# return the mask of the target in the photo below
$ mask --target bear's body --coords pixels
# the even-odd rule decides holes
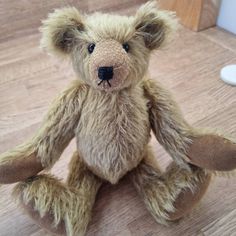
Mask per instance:
[[[150,135],[150,124],[147,104],[148,100],[145,98],[143,89],[140,84],[133,88],[120,91],[115,94],[111,94],[90,88],[87,93],[77,128],[76,129],[76,134],[78,151],[81,157],[89,168],[98,176],[114,184],[129,171],[137,166],[144,156],[145,151]]]
[[[43,22],[41,46],[49,52],[61,56],[66,56],[71,59],[77,78],[54,102],[38,131],[32,139],[10,151],[0,155],[0,183],[6,184],[22,181],[16,185],[14,193],[23,208],[40,226],[54,233],[72,236],[80,236],[85,234],[91,215],[97,192],[104,182],[117,183],[123,176],[127,175],[156,221],[165,224],[179,219],[187,214],[201,199],[210,183],[211,175],[210,171],[228,171],[236,169],[236,142],[214,134],[210,134],[197,130],[186,122],[173,98],[157,81],[147,78],[147,72],[151,53],[162,46],[176,26],[176,20],[172,13],[158,10],[153,0],[138,9],[135,15],[131,17],[97,13],[89,16],[81,14],[77,9],[72,7],[56,10]],[[41,170],[51,168],[74,137],[77,139],[77,150],[72,157],[69,168],[69,174],[65,184],[55,177],[45,173],[38,174]],[[174,160],[164,172],[160,169],[148,143],[152,131],[159,142]]]

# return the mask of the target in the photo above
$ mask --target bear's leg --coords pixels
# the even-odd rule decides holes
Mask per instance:
[[[20,199],[20,204],[27,213],[42,227],[54,233],[64,235],[84,235],[91,216],[91,212],[95,201],[96,193],[103,182],[87,169],[77,153],[75,153],[70,164],[70,171],[66,185],[62,183],[54,177],[47,175],[39,175],[17,185],[14,192],[15,196]]]
[[[198,167],[192,166],[191,171],[181,168],[176,164],[174,162],[169,165],[165,173],[162,173],[153,160],[152,153],[149,151],[146,158],[142,161],[138,167],[130,173],[131,179],[135,187],[143,199],[146,206],[150,212],[159,223],[166,224],[171,221],[177,220],[189,213],[192,209],[201,199],[206,191],[210,181],[210,175],[206,174],[204,170]]]

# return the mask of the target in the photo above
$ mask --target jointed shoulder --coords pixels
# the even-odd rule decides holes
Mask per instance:
[[[143,81],[143,85],[144,93],[148,100],[149,100],[150,106],[151,107],[161,107],[176,106],[177,108],[177,105],[172,95],[168,90],[163,87],[161,83],[154,79],[152,79],[148,78]]]
[[[88,85],[86,85],[83,81],[79,80],[73,80],[66,89],[65,89],[54,99],[53,104],[54,106],[63,105],[67,105],[68,103],[72,103],[76,104],[77,103],[79,104],[83,102],[86,97],[88,90]]]
[[[154,97],[158,97],[162,95],[167,92],[157,80],[149,78],[145,78],[142,82],[142,86],[144,91],[145,96],[146,96],[150,99]]]
[[[76,79],[78,80],[73,80],[65,90],[60,93],[59,97],[69,99],[69,100],[74,98],[75,97],[82,99],[85,97],[88,91],[89,87],[83,81]]]
[[[60,93],[53,101],[50,107],[49,111],[49,115],[52,114],[56,113],[60,111],[62,112],[65,111],[69,113],[73,113],[76,109],[81,109],[83,103],[86,97],[88,89],[88,87],[86,84],[79,80],[73,80],[67,88]]]

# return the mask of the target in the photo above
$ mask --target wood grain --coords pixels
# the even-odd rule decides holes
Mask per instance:
[[[201,16],[201,12],[203,1],[204,0],[161,0],[159,4],[161,8],[166,9],[173,11],[175,11],[177,15],[180,19],[180,22],[185,26],[196,31],[198,30],[199,21]]]
[[[219,72],[222,66],[236,62],[236,50],[235,37],[217,28],[197,33],[181,28],[178,37],[168,48],[156,52],[152,57],[150,67],[150,73],[154,79],[157,79],[172,91],[177,101],[181,106],[187,120],[195,126],[207,126],[211,128],[217,128],[236,137],[236,88],[224,84],[219,78]],[[24,141],[33,135],[48,108],[50,102],[75,76],[71,69],[70,63],[52,58],[38,50],[38,44],[40,35],[36,33],[22,34],[14,33],[13,37],[1,41],[0,48],[0,152],[5,151]],[[225,235],[235,235],[236,184],[234,178],[229,179],[216,177],[212,183],[207,193],[201,203],[190,215],[179,222],[168,227],[157,224],[145,208],[141,200],[128,180],[124,178],[118,185],[112,186],[108,184],[102,187],[98,195],[93,214],[93,218],[88,231],[88,236],[166,236]],[[0,189],[0,236],[50,236],[19,210],[10,195],[13,185],[2,185]],[[52,173],[65,180],[67,173],[67,165],[75,148],[74,140],[65,151],[62,157],[52,169]],[[151,142],[158,160],[163,168],[170,162],[170,158],[159,144],[152,138]],[[134,5],[124,10],[119,8],[119,12],[132,12],[138,6]],[[33,33],[36,22],[29,25]],[[5,8],[5,17],[9,10]],[[106,0],[102,2],[106,6]]]
[[[188,28],[193,30],[195,31],[199,31],[213,26],[216,24],[216,20],[218,15],[220,4],[220,0],[158,0],[159,4],[161,8],[173,11],[175,11],[180,20],[181,23]]]
[[[222,217],[212,222],[201,230],[204,236],[212,236],[210,235],[219,236],[224,236],[233,235],[232,233],[236,234],[236,209],[233,210],[227,214],[222,216]]]
[[[203,0],[201,14],[199,21],[198,27],[197,31],[200,31],[205,29],[216,25],[216,21],[218,16],[219,11],[221,2],[221,0]]]
[[[202,31],[201,34],[202,34],[207,38],[212,41],[220,45],[224,48],[228,50],[230,50],[236,53],[236,46],[235,48],[236,43],[236,39],[235,35],[229,32],[226,33],[224,29],[219,29],[221,28],[213,27],[215,28],[211,28],[205,31]],[[227,34],[227,38],[226,36]]]
[[[92,12],[100,10],[109,11],[117,11],[132,7],[144,2],[146,0],[129,0],[113,1],[101,0],[97,1],[91,0],[49,0],[19,0],[12,0],[10,1],[0,0],[0,28],[1,32],[0,37],[0,42],[3,41],[18,37],[32,34],[37,32],[42,20],[46,18],[47,14],[57,8],[69,6],[75,6],[83,12]]]

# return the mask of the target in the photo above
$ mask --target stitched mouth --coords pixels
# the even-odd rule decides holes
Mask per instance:
[[[108,82],[106,83],[110,86],[108,87],[111,87],[111,85],[109,81],[110,80],[101,80],[98,84],[99,87],[103,82]]]

